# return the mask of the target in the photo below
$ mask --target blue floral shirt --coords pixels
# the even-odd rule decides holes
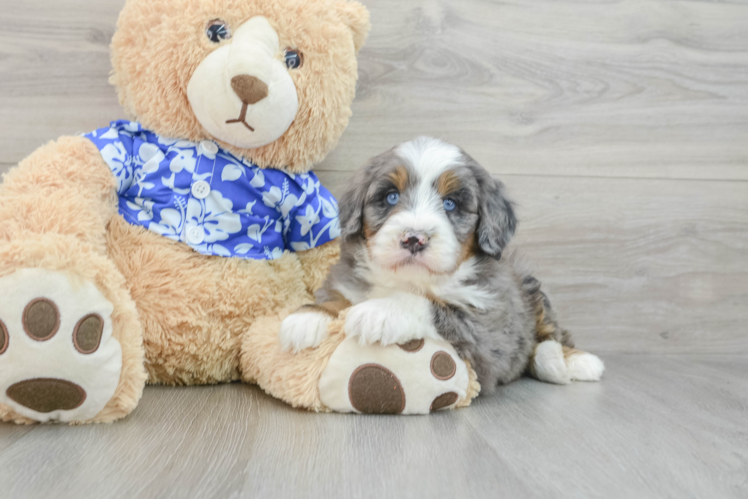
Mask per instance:
[[[252,259],[277,259],[287,250],[303,251],[323,244],[340,236],[337,202],[313,173],[297,175],[274,169],[263,169],[220,148],[212,141],[194,142],[164,138],[142,128],[138,122],[116,121],[109,126],[85,135],[95,144],[116,178],[120,212],[128,222],[145,227],[168,238],[185,243],[201,254]]]

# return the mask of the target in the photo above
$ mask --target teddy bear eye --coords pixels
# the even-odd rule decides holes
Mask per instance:
[[[217,20],[210,21],[206,29],[206,35],[211,42],[215,43],[219,43],[232,37],[230,29],[226,23],[219,19],[215,19]]]
[[[303,57],[301,53],[295,50],[288,48],[284,53],[286,65],[289,69],[297,69],[301,67],[303,63]]]

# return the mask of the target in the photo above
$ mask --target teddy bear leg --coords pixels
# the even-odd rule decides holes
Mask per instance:
[[[385,414],[425,414],[439,410],[467,406],[480,390],[476,375],[468,363],[461,359],[448,342],[430,339],[413,340],[405,344],[382,346],[378,344],[362,345],[354,338],[345,338],[331,356],[321,376],[319,386],[321,402],[327,407],[338,412],[347,412]]]
[[[317,348],[307,349],[295,354],[281,350],[278,338],[282,317],[267,317],[255,322],[243,340],[241,362],[245,381],[258,384],[268,393],[294,406],[317,411],[405,414],[425,414],[436,410],[467,406],[480,390],[476,375],[468,363],[460,359],[449,343],[430,340],[417,340],[401,346],[360,345],[356,339],[346,337],[343,333],[344,316],[329,323],[330,334]]]
[[[102,218],[109,207],[106,196],[108,171],[95,150],[88,152],[86,144],[75,138],[46,146],[9,173],[0,190],[0,350],[0,420],[22,423],[55,421],[66,422],[110,422],[130,413],[139,400],[145,382],[141,327],[123,277],[104,251],[105,226]]]

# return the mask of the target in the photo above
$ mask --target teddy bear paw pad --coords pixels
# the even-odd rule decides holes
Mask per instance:
[[[380,344],[362,345],[354,338],[346,338],[335,351],[320,379],[320,398],[323,404],[334,411],[374,414],[426,414],[432,411],[454,408],[457,402],[465,398],[468,391],[469,376],[467,367],[448,342],[429,339],[421,339],[398,345],[381,346]]]
[[[41,269],[22,269],[0,279],[0,405],[7,405],[20,415],[40,422],[55,421],[67,422],[88,420],[96,416],[113,396],[119,382],[122,360],[120,343],[112,336],[112,305],[93,284],[80,280],[75,282],[63,273]]]

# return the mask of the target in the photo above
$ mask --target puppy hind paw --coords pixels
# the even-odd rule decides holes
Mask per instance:
[[[533,359],[532,371],[536,378],[542,381],[562,385],[569,384],[572,379],[571,374],[564,357],[563,347],[559,342],[552,340],[547,340],[537,345]]]
[[[603,361],[597,356],[587,352],[580,351],[577,353],[572,354],[566,358],[566,362],[571,380],[578,381],[597,381],[601,380],[605,367]]]
[[[300,311],[292,314],[284,319],[282,323],[279,335],[279,340],[282,350],[296,353],[309,348],[317,348],[328,335],[328,325],[331,319],[329,316],[322,313],[311,311]]]

